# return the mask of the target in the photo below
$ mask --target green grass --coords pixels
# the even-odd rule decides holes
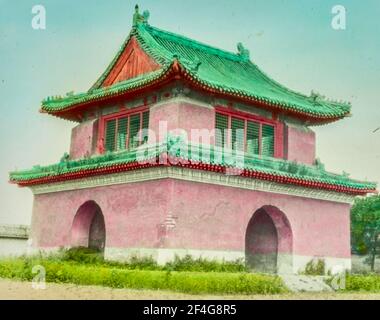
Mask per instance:
[[[39,258],[20,258],[0,261],[0,277],[4,278],[31,281],[35,276],[32,272],[33,266],[42,265],[46,271],[46,281],[56,283],[68,283],[82,285],[93,285],[117,288],[160,290],[166,290],[194,294],[276,294],[288,292],[279,277],[259,274],[223,272],[197,272],[181,271],[129,269],[124,265],[107,266],[99,260],[95,260],[95,263],[61,260],[50,258],[43,259]],[[183,264],[179,267],[174,264],[174,268],[184,268]]]
[[[380,293],[380,275],[378,274],[368,274],[366,275],[347,275],[346,280],[346,287],[344,291],[353,292],[363,291],[365,292]]]
[[[133,257],[126,263],[104,261],[102,254],[86,249],[75,249],[73,250],[62,251],[58,254],[47,256],[24,257],[12,259],[0,260],[0,278],[5,278],[26,281],[31,281],[36,276],[32,271],[34,266],[41,265],[46,269],[46,281],[54,283],[66,283],[82,285],[93,285],[120,288],[156,290],[164,290],[194,294],[218,294],[222,295],[251,294],[278,294],[288,292],[280,278],[275,276],[249,273],[241,261],[229,262],[208,261],[203,259],[193,259],[189,257],[180,258],[176,257],[174,261],[163,266],[159,266],[153,259]],[[380,275],[372,274],[358,275],[348,274],[346,278],[346,288],[339,292],[361,292],[380,293]]]
[[[163,266],[158,265],[152,258],[143,258],[131,257],[127,263],[105,261],[100,253],[87,249],[71,249],[62,251],[55,255],[16,258],[12,259],[0,260],[0,278],[15,279],[25,281],[31,281],[36,276],[32,271],[34,266],[41,265],[46,269],[46,281],[54,283],[68,283],[82,285],[92,285],[121,288],[157,290],[164,290],[194,294],[276,294],[288,292],[282,281],[279,277],[270,275],[254,274],[248,272],[243,262],[239,260],[234,262],[220,262],[201,259],[194,259],[189,256],[182,258],[177,257],[171,262]],[[380,293],[380,275],[375,274],[355,275],[349,273],[346,277],[346,284],[345,289],[339,292],[363,292]],[[321,265],[317,263],[315,268],[309,268],[310,273],[320,273]]]

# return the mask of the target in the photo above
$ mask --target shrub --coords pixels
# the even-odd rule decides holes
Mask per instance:
[[[279,277],[264,275],[241,273],[199,272],[156,271],[140,270],[131,270],[100,265],[83,264],[72,261],[55,261],[47,259],[43,260],[35,259],[15,259],[17,260],[0,261],[0,277],[10,278],[30,281],[33,277],[32,270],[32,266],[38,264],[44,266],[46,271],[46,279],[48,282],[65,283],[71,283],[81,285],[95,285],[119,288],[162,290],[167,290],[195,294],[275,294],[287,291]]]
[[[135,270],[179,271],[206,272],[230,272],[234,273],[239,272],[246,272],[248,271],[243,260],[237,260],[232,262],[209,260],[202,258],[195,259],[189,255],[182,257],[175,256],[174,261],[170,262],[163,266],[158,265],[156,261],[151,257],[145,257],[131,256],[126,262],[106,261],[102,253],[88,248],[75,248],[67,250],[65,249],[60,250],[58,254],[53,254],[45,257],[46,260],[60,262],[58,261],[75,262],[81,264],[101,265],[101,266]],[[44,258],[40,255],[34,258],[42,259]]]
[[[142,257],[132,256],[126,263],[108,262],[108,264],[118,266],[122,266],[122,267],[134,270],[160,270],[161,268],[157,263],[152,257]]]
[[[0,277],[3,278],[26,280],[32,280],[31,273],[32,268],[29,260],[20,258],[22,259],[12,260],[6,260],[1,262],[0,273]]]
[[[325,275],[326,271],[325,261],[322,259],[314,260],[314,259],[307,263],[307,264],[303,273],[301,274],[312,276],[320,276]]]
[[[224,261],[220,262],[215,260],[207,260],[203,258],[194,259],[191,255],[187,255],[182,258],[175,256],[174,261],[166,264],[164,268],[165,270],[180,271],[206,272],[244,272],[248,271],[243,261],[242,260],[238,260],[234,262],[228,262]]]
[[[67,249],[61,249],[58,253],[46,256],[45,259],[46,260],[58,262],[62,261],[69,262],[74,262],[79,264],[92,265],[99,265],[103,266],[130,269],[153,270],[161,270],[162,268],[156,263],[152,257],[142,257],[132,256],[127,262],[107,261],[104,258],[104,253],[96,250],[83,247]],[[38,259],[43,259],[43,257],[39,255]]]
[[[346,286],[345,291],[359,291],[376,292],[380,292],[380,275],[372,274],[370,275],[347,275],[346,280]]]
[[[102,253],[98,251],[93,249],[85,248],[79,247],[81,248],[74,248],[66,250],[61,250],[58,255],[59,258],[63,261],[73,261],[86,264],[95,264],[102,263],[104,262],[104,258]],[[53,259],[56,257],[52,256],[50,257]]]

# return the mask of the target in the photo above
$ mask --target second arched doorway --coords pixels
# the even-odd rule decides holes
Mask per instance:
[[[277,208],[272,206],[265,206],[256,211],[249,222],[246,232],[245,245],[245,249],[246,263],[249,269],[257,272],[272,273],[292,273],[293,265],[293,237],[290,224],[284,213]]]

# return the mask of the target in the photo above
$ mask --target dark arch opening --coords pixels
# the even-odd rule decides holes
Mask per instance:
[[[88,248],[99,251],[103,252],[105,248],[106,233],[104,217],[102,213],[101,208],[93,201],[88,201],[81,206],[78,210],[74,218],[71,233],[71,243],[72,247],[81,247]]]
[[[248,268],[256,272],[273,273],[292,273],[293,261],[293,238],[290,224],[284,213],[275,207],[269,206],[265,206],[256,211],[253,215],[247,226],[245,244],[245,249],[246,263]]]

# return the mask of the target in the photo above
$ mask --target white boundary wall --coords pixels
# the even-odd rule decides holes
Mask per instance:
[[[27,253],[29,232],[30,232],[29,227],[20,225],[0,225],[0,257],[20,256]]]

